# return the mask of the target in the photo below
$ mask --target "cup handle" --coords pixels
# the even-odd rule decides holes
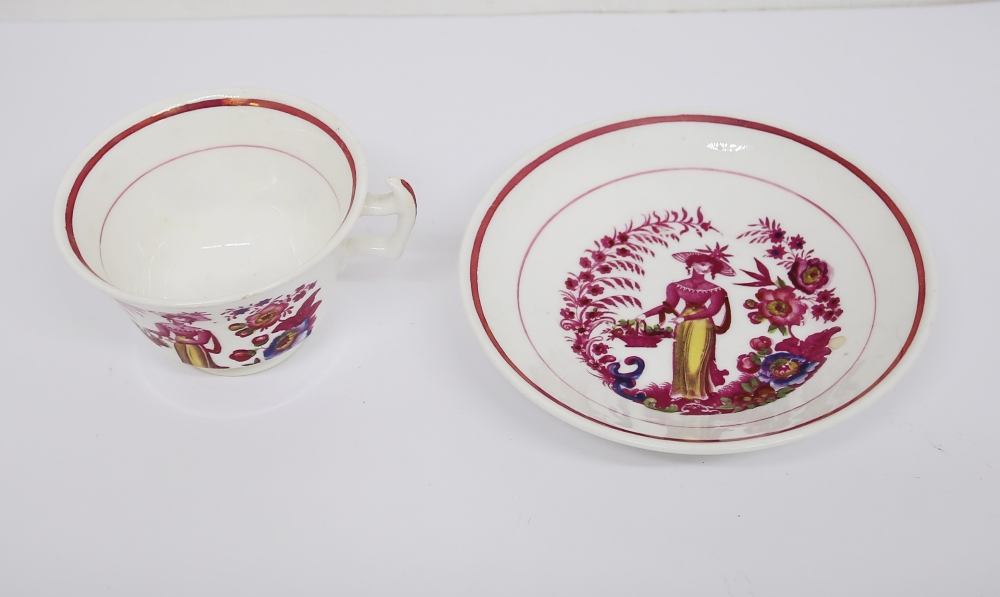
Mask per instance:
[[[391,236],[380,236],[368,235],[349,238],[345,243],[345,257],[363,254],[373,255],[394,260],[399,258],[414,224],[417,210],[416,198],[412,188],[406,181],[395,177],[391,177],[386,180],[391,192],[384,194],[368,193],[361,216],[377,216],[398,215],[396,227]]]

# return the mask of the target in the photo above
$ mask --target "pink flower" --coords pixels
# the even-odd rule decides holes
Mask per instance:
[[[266,343],[269,339],[269,335],[265,334],[264,335],[258,336],[252,339],[252,343],[256,346],[260,346]]]
[[[591,282],[594,278],[593,274],[589,272],[584,272],[579,275],[579,280],[586,282]]]
[[[830,300],[833,296],[830,290],[820,290],[816,295],[816,299],[820,302],[826,302]]]
[[[582,257],[579,262],[581,267],[586,268],[587,268],[591,267],[592,263],[588,258],[584,257]]]
[[[599,272],[603,274],[607,274],[611,272],[612,270],[611,266],[610,266],[606,264],[602,264],[597,268]]]
[[[827,304],[830,309],[836,309],[839,307],[840,303],[840,299],[837,297],[832,297],[831,299],[827,301]]]
[[[286,302],[274,302],[249,316],[246,319],[248,327],[257,330],[262,330],[267,328],[277,322],[288,305]]]
[[[788,273],[791,282],[798,289],[808,294],[812,294],[829,282],[829,268],[826,262],[816,258],[806,259],[797,258],[790,269]]]
[[[607,353],[608,347],[606,344],[598,343],[593,346],[592,351],[594,353],[600,355]]]
[[[812,306],[810,311],[812,316],[816,319],[820,319],[824,314],[826,310],[822,304],[818,304]]]
[[[805,242],[803,238],[799,235],[791,237],[788,241],[788,246],[794,250],[800,250],[804,248]]]
[[[601,239],[601,243],[603,247],[608,248],[612,247],[614,244],[614,240],[611,236],[606,236]]]
[[[773,257],[771,258],[779,259],[785,255],[785,249],[780,245],[774,245],[766,252],[768,256]]]
[[[744,302],[743,306],[748,309],[757,309],[757,302],[751,299],[748,299]]]
[[[596,296],[601,294],[604,292],[604,288],[600,284],[595,284],[590,286],[588,290],[589,293]]]
[[[573,278],[567,278],[565,282],[565,287],[570,290],[573,290],[577,288],[578,284],[577,280]]]
[[[757,313],[752,315],[758,315],[762,322],[765,318],[772,325],[780,327],[802,324],[804,314],[806,310],[806,304],[795,297],[794,289],[787,287],[774,289],[761,289],[755,294],[758,300]]]
[[[604,253],[600,252],[592,252],[591,255],[594,261],[598,263],[602,263],[606,260],[606,256]]]
[[[616,251],[616,253],[620,256],[626,256],[630,254],[630,250],[624,247],[619,247]]]
[[[737,364],[737,369],[742,372],[752,374],[757,372],[761,367],[752,360],[752,355],[747,354],[738,357]]]
[[[617,238],[618,242],[623,243],[627,242],[629,238],[628,234],[623,232],[619,234]]]
[[[569,319],[573,318],[575,314],[574,313],[571,309],[565,308],[560,310],[560,316],[564,319]]]
[[[777,227],[776,227],[770,231],[768,237],[771,242],[776,243],[781,243],[784,239],[785,235],[785,231]]]
[[[751,340],[750,343],[751,348],[757,351],[770,348],[772,344],[771,339],[766,336],[761,336]]]

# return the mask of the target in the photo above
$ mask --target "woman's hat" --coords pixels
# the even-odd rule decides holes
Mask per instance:
[[[735,272],[727,261],[732,255],[724,253],[728,246],[721,247],[718,242],[713,250],[709,245],[704,249],[700,249],[696,251],[674,253],[673,257],[689,266],[692,261],[712,262],[714,266],[713,271],[718,274],[726,276],[735,276]]]

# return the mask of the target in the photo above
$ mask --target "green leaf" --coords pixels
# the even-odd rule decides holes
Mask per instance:
[[[777,328],[781,333],[781,334],[785,336],[790,335],[786,326],[781,326]]]
[[[787,285],[780,276],[776,280],[776,282],[777,286],[783,288],[787,286]]]
[[[780,389],[777,393],[778,398],[783,398],[793,391],[793,388],[789,387],[788,387]]]
[[[762,358],[757,354],[752,354],[751,357],[752,362],[757,365],[760,366],[762,362]]]
[[[756,353],[762,357],[769,355],[773,351],[769,348],[763,348]]]
[[[760,383],[757,377],[753,377],[752,379],[751,377],[750,383],[751,387],[755,389],[760,385]]]
[[[772,333],[778,329],[778,327],[774,325],[770,325],[768,329],[768,333]]]
[[[753,386],[748,383],[741,383],[741,388],[748,393],[752,393],[753,391]]]
[[[667,412],[671,413],[676,412],[679,410],[677,406],[672,404],[668,406],[665,410],[665,412]]]

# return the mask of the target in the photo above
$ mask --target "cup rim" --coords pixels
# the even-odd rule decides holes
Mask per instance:
[[[56,194],[53,212],[53,230],[60,253],[73,270],[90,284],[121,302],[153,307],[194,309],[211,307],[242,300],[270,291],[295,279],[324,259],[347,238],[364,208],[364,199],[367,195],[367,164],[359,143],[347,127],[334,115],[318,105],[290,94],[257,88],[239,87],[185,93],[144,107],[125,117],[103,131],[78,154],[63,177]],[[147,297],[125,291],[109,283],[91,270],[73,242],[71,198],[75,197],[87,174],[117,142],[144,127],[169,117],[196,109],[223,106],[251,106],[274,109],[299,117],[322,129],[338,143],[352,165],[354,181],[350,207],[336,232],[314,256],[295,269],[267,284],[250,292],[234,294],[206,300],[176,300]]]

